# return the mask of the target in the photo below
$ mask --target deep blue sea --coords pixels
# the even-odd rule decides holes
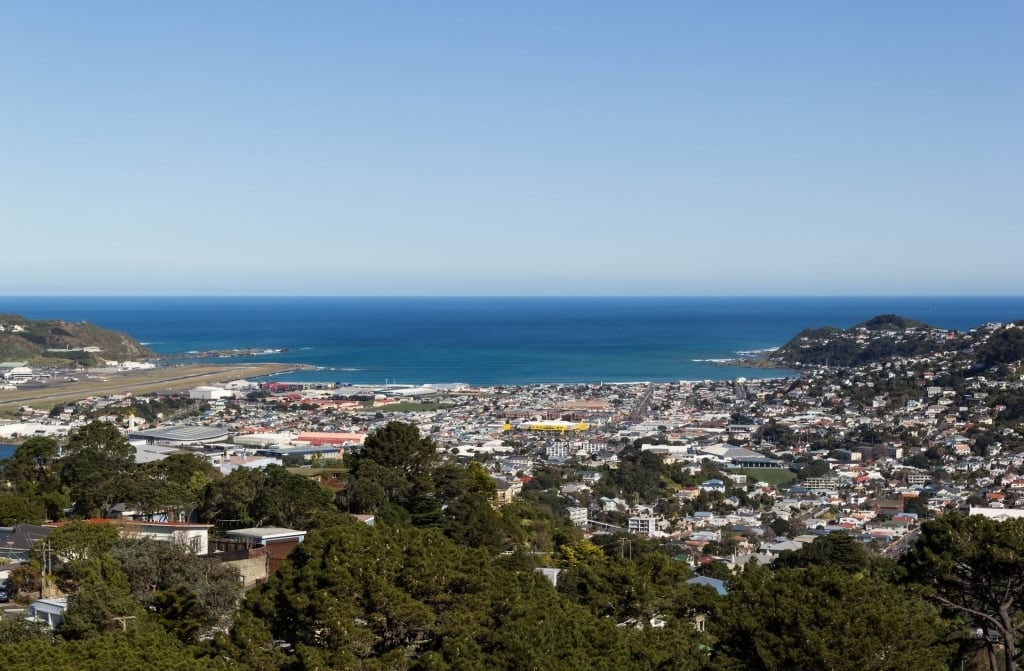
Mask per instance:
[[[10,457],[14,452],[17,446],[12,444],[0,444],[0,462],[1,462]]]
[[[963,330],[988,322],[1024,319],[1024,297],[827,297],[526,298],[178,297],[0,297],[0,313],[17,313],[29,318],[85,321],[127,333],[163,354],[213,349],[249,348],[288,349],[262,358],[269,360],[318,366],[318,370],[287,374],[276,379],[343,382],[357,384],[462,382],[481,385],[562,382],[618,382],[777,377],[785,373],[716,365],[708,360],[734,358],[738,353],[780,346],[804,328],[826,326],[848,327],[878,314],[894,313],[941,327]]]

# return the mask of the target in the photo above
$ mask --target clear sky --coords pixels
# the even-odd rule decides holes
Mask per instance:
[[[1024,1],[722,2],[488,1],[328,2],[201,1],[137,2],[7,0],[0,7],[0,294],[605,295],[1022,294],[1024,283]]]

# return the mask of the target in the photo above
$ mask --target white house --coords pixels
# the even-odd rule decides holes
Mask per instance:
[[[701,490],[707,492],[717,492],[724,493],[726,489],[725,484],[722,480],[716,479],[710,479],[700,484]]]
[[[61,623],[68,604],[68,598],[47,598],[45,599],[39,599],[29,605],[25,617],[28,621],[44,624],[51,630],[55,630]]]
[[[659,517],[644,515],[629,517],[627,530],[631,533],[648,536],[657,535],[659,522],[661,521]]]
[[[583,507],[569,507],[567,509],[570,521],[577,527],[582,527],[587,525],[588,517],[588,509]]]
[[[146,538],[162,542],[171,542],[182,546],[195,554],[204,555],[209,553],[209,530],[214,525],[179,522],[163,522],[131,521],[115,518],[97,518],[87,521],[91,524],[113,524],[119,526],[120,537],[132,539]],[[62,526],[63,523],[43,526]]]

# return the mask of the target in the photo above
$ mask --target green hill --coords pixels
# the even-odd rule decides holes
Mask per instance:
[[[1005,327],[992,332],[985,342],[976,348],[975,352],[978,368],[983,369],[1002,364],[1006,364],[1024,360],[1024,321],[1016,321]]]
[[[61,360],[89,365],[100,365],[105,359],[118,361],[144,359],[154,356],[153,352],[128,335],[84,322],[73,323],[59,320],[31,320],[14,314],[0,314],[0,361],[18,361],[37,362],[41,360]]]
[[[778,364],[788,366],[856,366],[872,363],[896,356],[910,357],[930,354],[954,347],[955,343],[946,338],[947,332],[917,321],[890,314],[876,316],[845,330],[834,327],[806,329],[770,355],[770,360]]]
[[[870,331],[904,331],[910,329],[931,329],[934,328],[922,322],[906,318],[893,314],[885,314],[873,317],[852,327],[852,330],[861,329],[866,329]]]

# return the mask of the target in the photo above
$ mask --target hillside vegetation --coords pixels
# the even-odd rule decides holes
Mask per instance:
[[[896,356],[909,357],[925,355],[947,350],[956,346],[957,340],[948,338],[949,331],[895,315],[888,314],[874,317],[847,329],[828,327],[805,329],[771,355],[770,360],[781,365],[792,366],[820,365],[835,366],[857,366],[872,363]]]
[[[993,332],[988,339],[975,350],[978,368],[985,369],[1002,364],[1007,364],[1024,359],[1024,321],[1014,322],[1008,327]]]
[[[11,314],[0,314],[0,360],[33,362],[43,359],[51,360],[55,359],[95,366],[105,360],[136,360],[154,356],[153,352],[126,334],[107,329],[85,322],[72,323],[60,320],[33,320]],[[84,348],[99,348],[99,351],[82,351]]]

